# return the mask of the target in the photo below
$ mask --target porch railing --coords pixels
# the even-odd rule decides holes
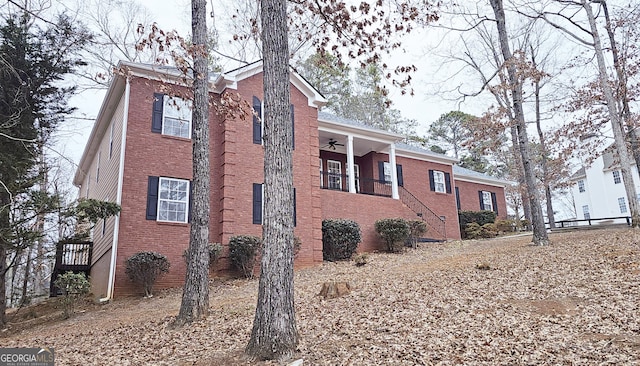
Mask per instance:
[[[402,186],[399,186],[399,192],[400,200],[420,217],[426,223],[430,230],[432,230],[446,239],[446,224],[445,220],[436,214],[410,192]]]
[[[59,289],[54,285],[55,281],[59,275],[69,271],[76,273],[84,273],[88,275],[91,267],[93,244],[92,242],[63,242],[58,244],[56,250],[56,258],[50,285],[50,296],[56,296],[60,293]]]
[[[356,178],[356,193],[363,194],[387,197],[391,197],[391,186],[388,182],[367,178]],[[335,190],[347,192],[349,191],[348,186],[348,175],[344,174],[339,174],[326,172],[322,172],[321,188],[324,189]]]

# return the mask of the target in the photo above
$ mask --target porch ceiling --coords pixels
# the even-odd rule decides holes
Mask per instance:
[[[320,150],[330,151],[338,153],[346,154],[347,135],[336,131],[325,131],[319,130],[319,142]],[[359,136],[354,136],[353,140],[354,156],[363,156],[372,151],[383,153],[388,153],[390,143],[393,141],[382,141]],[[331,139],[338,141],[335,145],[335,150],[328,144]]]

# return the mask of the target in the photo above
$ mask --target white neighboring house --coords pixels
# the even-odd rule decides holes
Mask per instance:
[[[597,219],[630,216],[629,206],[616,153],[613,148],[609,147],[587,168],[583,167],[573,174],[570,179],[572,183],[572,191],[577,219]],[[640,192],[639,178],[637,168],[632,166],[632,175],[637,192]],[[614,221],[621,223],[625,221],[620,219]],[[640,196],[634,199],[640,199]]]

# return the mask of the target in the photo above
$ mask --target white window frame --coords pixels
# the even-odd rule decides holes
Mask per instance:
[[[585,184],[584,180],[578,180],[577,184],[578,186],[579,192],[582,193],[586,191]]]
[[[487,191],[482,191],[483,201],[484,210],[491,211],[493,211],[494,210],[492,197],[491,192]]]
[[[589,220],[590,218],[589,206],[587,205],[583,205],[582,207],[583,215],[584,219]]]
[[[110,128],[109,147],[109,159],[111,159],[113,150],[113,143],[114,131],[114,127],[115,123],[113,122],[112,121]]]
[[[157,218],[157,221],[162,222],[166,222],[187,223],[189,214],[190,184],[188,180],[173,178],[159,177],[158,190]],[[184,199],[180,200],[167,198],[162,198],[163,186],[163,182],[170,182],[182,182],[186,183],[186,188],[185,195]],[[161,218],[162,214],[165,210],[161,207],[163,202],[178,204],[184,204],[184,219],[182,220],[175,219],[173,220],[168,218],[168,213],[166,218]]]
[[[99,181],[100,166],[101,158],[101,151],[99,151],[98,154],[96,165],[96,183],[100,182]]]
[[[323,188],[324,188],[324,179],[323,162],[322,158],[319,158],[319,164],[320,182],[320,187]]]
[[[391,165],[389,162],[383,162],[383,169],[384,183],[389,184],[391,184],[392,180],[392,176]]]
[[[434,184],[435,192],[442,193],[446,193],[445,174],[444,172],[435,170],[433,172]]]
[[[191,101],[176,97],[165,95],[163,99],[162,131],[161,133],[164,135],[190,139],[192,134],[192,106]],[[178,122],[176,123],[184,123],[188,124],[186,134],[177,134],[173,131],[169,131],[167,127],[168,122],[167,117]],[[182,126],[180,126],[180,130],[182,131]]]
[[[619,197],[618,200],[619,209],[621,214],[623,213],[627,213],[628,211],[625,197]]]
[[[327,188],[332,189],[337,189],[342,190],[342,164],[340,161],[332,160],[327,159],[327,167],[328,177]],[[337,165],[333,167],[330,165]],[[337,172],[335,171],[337,166]]]
[[[615,184],[620,184],[622,181],[621,174],[620,176],[620,171],[616,171],[618,170],[612,172],[614,183]]]

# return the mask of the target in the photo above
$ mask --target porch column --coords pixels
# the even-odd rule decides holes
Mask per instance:
[[[396,157],[395,144],[391,142],[389,150],[389,160],[391,171],[391,177],[392,199],[399,199],[398,179],[397,172],[396,161]]]
[[[353,135],[347,135],[346,145],[347,155],[347,165],[348,185],[348,189],[350,193],[356,193],[355,176],[354,162],[353,143]]]

